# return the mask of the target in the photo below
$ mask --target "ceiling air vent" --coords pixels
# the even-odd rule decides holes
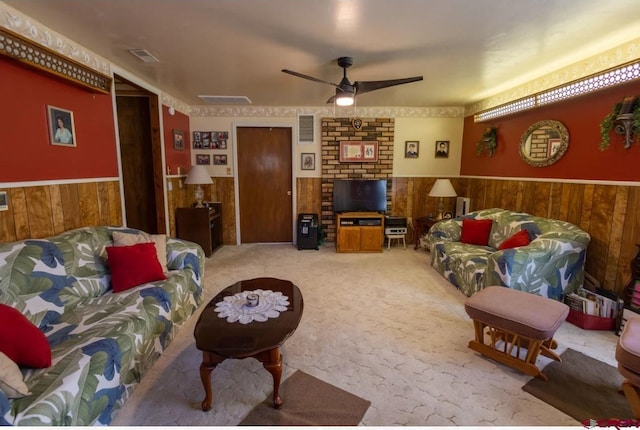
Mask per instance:
[[[315,115],[306,115],[298,114],[298,143],[314,143],[314,131]]]
[[[159,63],[159,60],[148,51],[144,49],[130,49],[129,52],[138,58],[142,61],[146,63]]]
[[[249,98],[245,96],[228,96],[206,95],[198,95],[199,98],[207,103],[212,104],[238,105],[251,104],[251,102]]]

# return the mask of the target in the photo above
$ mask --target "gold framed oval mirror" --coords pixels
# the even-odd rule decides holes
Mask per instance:
[[[522,159],[531,166],[540,167],[548,166],[558,161],[568,149],[569,141],[569,134],[567,129],[561,122],[553,120],[543,120],[535,123],[527,129],[521,138],[519,151]]]

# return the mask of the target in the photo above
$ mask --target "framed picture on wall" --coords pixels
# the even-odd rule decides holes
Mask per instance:
[[[227,155],[214,155],[213,158],[213,164],[216,165],[227,165]]]
[[[438,158],[448,158],[449,152],[449,141],[436,141],[435,144],[435,157]]]
[[[180,130],[174,129],[173,130],[173,140],[174,148],[175,150],[179,150],[181,151],[185,149],[184,132]]]
[[[301,156],[301,169],[304,170],[315,170],[315,153],[302,153]]]
[[[405,158],[418,158],[419,154],[419,141],[406,141],[405,144]]]
[[[208,154],[196,154],[196,165],[210,165],[211,163],[211,156]]]
[[[341,163],[356,162],[360,163],[367,162],[378,162],[378,141],[340,141],[340,147],[339,160]]]
[[[0,193],[0,211],[4,211],[8,210],[8,203],[7,192],[5,191],[1,192]]]
[[[72,147],[76,147],[76,140],[74,120],[72,111],[53,106],[47,106],[47,112],[50,140],[50,144],[55,145]]]

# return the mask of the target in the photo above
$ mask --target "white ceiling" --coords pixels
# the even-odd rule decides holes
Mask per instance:
[[[362,94],[357,100],[358,106],[458,106],[473,103],[636,38],[640,35],[640,0],[228,0],[2,0],[7,4],[187,104],[202,104],[197,95],[247,96],[255,106],[322,106],[334,92],[333,86],[302,79],[280,72],[285,68],[337,84],[343,76],[335,60],[342,56],[353,56],[356,63],[347,71],[350,81],[382,80],[424,75],[424,81]],[[157,64],[144,64],[127,51],[132,48],[145,48],[161,61]]]

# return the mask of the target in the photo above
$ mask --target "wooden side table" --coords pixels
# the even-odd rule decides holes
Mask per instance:
[[[176,209],[176,237],[194,242],[198,244],[202,247],[206,257],[209,257],[222,243],[223,238],[222,233],[222,208],[221,203],[215,202],[208,203],[208,207],[199,208],[195,207]]]
[[[427,216],[423,216],[413,220],[413,236],[415,244],[414,245],[414,250],[418,250],[419,242],[420,237],[428,231],[437,221],[437,220],[431,217]]]

